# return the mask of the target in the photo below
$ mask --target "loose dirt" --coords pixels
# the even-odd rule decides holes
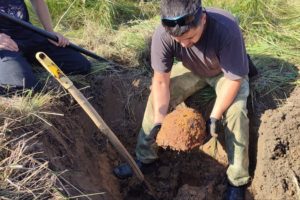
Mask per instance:
[[[279,108],[266,111],[261,118],[261,124],[259,128],[259,133],[257,149],[257,163],[253,179],[251,188],[253,192],[255,199],[300,199],[300,89],[299,87],[294,90],[289,98]]]
[[[125,199],[129,200],[152,199],[144,185],[140,183],[136,177],[125,180],[118,180],[112,173],[113,168],[124,161],[116,152],[107,139],[97,129],[85,113],[75,104],[71,104],[67,101],[63,101],[63,105],[56,109],[65,114],[65,117],[57,117],[49,120],[55,126],[47,128],[47,132],[42,136],[40,148],[44,151],[51,168],[59,173],[61,178],[61,190],[69,196],[80,195],[84,193],[93,194],[89,199]],[[300,158],[299,139],[300,119],[299,100],[300,92],[299,87],[291,91],[290,97],[277,108],[269,111],[265,105],[268,99],[273,97],[264,97],[264,106],[255,103],[249,106],[250,128],[250,169],[253,179],[247,190],[247,199],[295,199],[299,198]],[[158,153],[160,158],[152,170],[145,174],[146,179],[153,187],[159,199],[169,200],[173,199],[180,200],[222,199],[226,186],[226,154],[222,137],[220,137],[220,154],[218,158],[214,158],[208,154],[210,146],[201,146],[184,152],[160,148]],[[92,104],[128,150],[133,156],[139,129],[142,121],[145,105],[150,91],[149,87],[151,78],[142,72],[134,71],[110,71],[103,75],[89,78],[91,88],[84,91],[85,96],[89,97]],[[194,146],[186,143],[181,149]],[[204,111],[195,106],[191,105],[195,110]],[[80,199],[88,199],[87,197],[81,197]],[[204,123],[200,123],[201,128]]]

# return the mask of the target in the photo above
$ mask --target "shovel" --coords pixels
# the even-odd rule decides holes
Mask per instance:
[[[37,59],[48,72],[68,91],[92,120],[102,133],[104,133],[115,148],[123,157],[131,167],[134,173],[141,182],[145,183],[151,194],[155,199],[154,191],[150,185],[145,179],[143,174],[132,157],[123,145],[97,112],[89,102],[77,88],[73,84],[73,83],[59,68],[44,52],[39,52],[35,55]]]

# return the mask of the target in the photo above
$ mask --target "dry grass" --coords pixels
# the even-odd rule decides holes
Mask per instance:
[[[46,114],[41,111],[51,110],[52,102],[57,96],[55,96],[50,92],[46,94],[38,93],[33,94],[32,90],[22,90],[24,91],[15,92],[15,95],[11,94],[7,95],[11,97],[0,97],[0,161],[0,195],[2,199],[46,199],[52,197],[59,198],[63,196],[55,189],[55,184],[57,181],[57,177],[48,167],[48,162],[44,160],[42,152],[39,152],[40,148],[37,148],[41,145],[38,140],[43,133],[45,125]]]
[[[41,139],[52,124],[50,122],[49,115],[61,115],[63,114],[53,112],[53,107],[57,106],[58,99],[64,96],[60,93],[57,94],[52,92],[42,93],[37,93],[33,94],[32,91],[22,91],[21,94],[13,96],[9,98],[0,97],[0,195],[1,199],[16,199],[20,200],[35,199],[77,199],[81,197],[85,199],[91,199],[92,196],[105,194],[103,192],[92,194],[86,194],[62,177],[62,173],[52,171],[49,167],[49,163],[44,154],[44,148]],[[79,194],[78,196],[71,196],[66,188],[71,188]]]
[[[17,117],[11,115],[1,116],[2,126],[0,126],[0,178],[0,195],[2,199],[43,199],[54,198],[61,199],[62,195],[55,189],[55,184],[57,181],[57,177],[48,167],[48,162],[43,159],[42,152],[39,152],[38,146],[41,145],[38,141],[39,136],[43,134],[43,130],[35,131],[37,123],[41,125],[40,121],[35,120],[28,123],[28,117],[21,114]]]
[[[151,36],[153,32],[155,27],[158,23],[158,18],[154,18],[154,19],[142,21],[138,20],[130,22],[125,25],[120,26],[118,30],[111,29],[97,26],[97,23],[89,20],[86,21],[85,26],[82,30],[81,35],[83,37],[75,39],[75,42],[94,52],[99,55],[108,59],[126,66],[130,68],[134,67],[134,68],[138,67],[142,68],[148,65],[149,67],[150,46]]]

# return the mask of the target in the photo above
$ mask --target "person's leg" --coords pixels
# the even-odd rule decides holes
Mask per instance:
[[[82,55],[78,52],[72,49],[68,48],[57,47],[52,44],[48,42],[43,42],[39,48],[39,51],[42,51],[48,55],[59,67],[64,73],[69,74],[84,74],[89,72],[91,67],[91,65],[89,61]]]
[[[227,175],[229,183],[234,186],[241,186],[247,184],[250,178],[248,170],[249,162],[248,152],[249,136],[249,120],[247,116],[247,98],[249,94],[249,86],[248,77],[242,80],[242,84],[237,96],[231,106],[227,110],[224,114],[225,136],[227,152],[228,156],[229,166],[227,170]],[[215,88],[217,96],[222,90],[222,87],[225,79],[222,75],[210,80],[210,84]]]
[[[198,76],[194,74],[187,69],[180,63],[179,63],[173,67],[171,74],[170,93],[171,93],[170,102],[170,107],[173,108],[180,103],[190,96],[198,90],[206,86],[206,82]],[[144,163],[150,163],[158,158],[155,146],[155,136],[150,135],[150,132],[153,127],[153,112],[152,99],[152,95],[150,94],[145,111],[141,129],[139,133],[136,149],[136,153],[137,159]]]
[[[14,52],[6,50],[0,50],[0,85],[5,86],[10,86],[18,88],[30,88],[34,87],[37,83],[37,82],[32,72],[32,67],[20,52]]]

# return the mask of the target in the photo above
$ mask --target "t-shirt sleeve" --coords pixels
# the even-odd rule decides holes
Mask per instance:
[[[151,53],[151,65],[153,69],[154,70],[160,72],[166,72],[166,73],[171,71],[173,64],[173,51],[171,45],[172,47],[172,40],[164,31],[162,27],[158,27],[154,33],[153,38],[152,36]]]
[[[242,35],[240,31],[236,31],[236,35],[232,37],[228,34],[223,46],[220,50],[219,54],[220,64],[225,77],[230,79],[232,80],[236,80],[240,79],[244,77],[248,74],[249,71],[248,60]]]

